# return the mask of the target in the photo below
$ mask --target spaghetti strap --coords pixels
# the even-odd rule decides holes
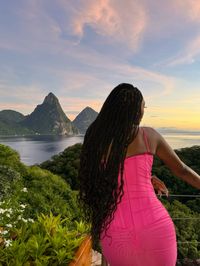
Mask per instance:
[[[149,151],[150,153],[150,148],[147,136],[143,127],[142,126],[144,140],[145,141],[145,145],[148,153]]]

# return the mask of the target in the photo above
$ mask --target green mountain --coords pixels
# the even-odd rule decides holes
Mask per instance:
[[[18,122],[22,121],[25,117],[24,115],[19,112],[12,110],[7,109],[9,110],[4,110],[0,111],[0,118],[1,120],[6,122],[7,121],[14,122]]]
[[[15,135],[28,134],[32,134],[34,133],[32,130],[22,126],[18,123],[20,122],[26,117],[22,114],[13,110],[3,110],[1,111],[0,112],[0,135]]]
[[[22,114],[13,110],[4,110],[0,111],[0,135],[32,135],[36,134],[59,135],[73,135],[80,134],[78,129],[70,120],[63,111],[57,98],[53,93],[49,93],[45,98],[42,104],[37,105],[37,106],[31,114],[25,116]]]
[[[97,112],[90,107],[87,106],[87,107],[82,110],[76,117],[73,121],[73,123],[78,129],[81,134],[85,134],[87,129],[91,123],[95,120],[98,114],[98,112]]]
[[[25,119],[20,122],[20,125],[27,128],[32,130],[36,133],[41,134],[70,135],[79,134],[78,130],[67,117],[63,111],[57,98],[53,93],[49,93],[45,98],[42,104],[38,105],[35,109],[31,114],[26,116]]]
[[[56,135],[71,135],[84,134],[89,126],[96,118],[99,113],[94,110],[88,106],[81,111],[72,122],[63,111],[58,99],[51,91],[45,98],[42,104],[37,105],[33,112],[30,114],[25,116],[22,114],[13,110],[4,110],[0,111],[0,135],[33,135],[37,134]]]

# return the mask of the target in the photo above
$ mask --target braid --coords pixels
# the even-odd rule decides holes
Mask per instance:
[[[80,165],[78,173],[80,184],[78,199],[82,207],[86,221],[91,224],[91,232],[93,245],[97,237],[99,240],[101,232],[105,229],[108,230],[108,226],[114,218],[114,214],[121,199],[124,194],[123,187],[124,183],[123,178],[124,162],[128,146],[134,139],[138,133],[141,114],[141,105],[143,97],[141,92],[137,88],[130,84],[126,83],[121,83],[112,90],[106,99],[96,119],[87,129],[82,147],[80,159]],[[105,157],[108,153],[110,147],[110,152],[106,162]],[[120,184],[118,184],[118,177],[120,171]]]

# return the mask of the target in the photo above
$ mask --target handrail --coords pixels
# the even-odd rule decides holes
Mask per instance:
[[[180,194],[169,194],[168,198],[172,196],[174,197],[178,196],[185,197],[199,197],[200,199],[200,195],[198,194],[194,195]],[[162,193],[161,197],[164,196],[168,197],[166,196],[168,195],[163,194]],[[159,194],[155,194],[158,196],[159,196]]]
[[[174,217],[171,219],[178,219],[176,220],[181,219],[179,220],[184,219],[190,219],[192,220],[195,219],[193,220],[198,219],[196,220],[200,219],[200,218],[196,218],[190,217],[192,218],[188,217],[183,218],[181,217]]]

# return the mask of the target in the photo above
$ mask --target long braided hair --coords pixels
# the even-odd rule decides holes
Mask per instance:
[[[121,83],[112,90],[105,101],[98,115],[88,128],[85,134],[80,157],[80,164],[78,172],[78,177],[80,184],[78,199],[86,221],[91,224],[91,233],[93,246],[97,245],[101,233],[104,229],[108,230],[108,226],[114,218],[114,213],[124,194],[123,187],[124,182],[123,179],[124,162],[126,155],[128,145],[134,140],[138,133],[140,120],[141,120],[141,105],[143,98],[142,94],[139,89],[128,83]],[[118,180],[119,170],[120,172],[120,183],[118,186]],[[109,150],[109,156],[107,157]]]

